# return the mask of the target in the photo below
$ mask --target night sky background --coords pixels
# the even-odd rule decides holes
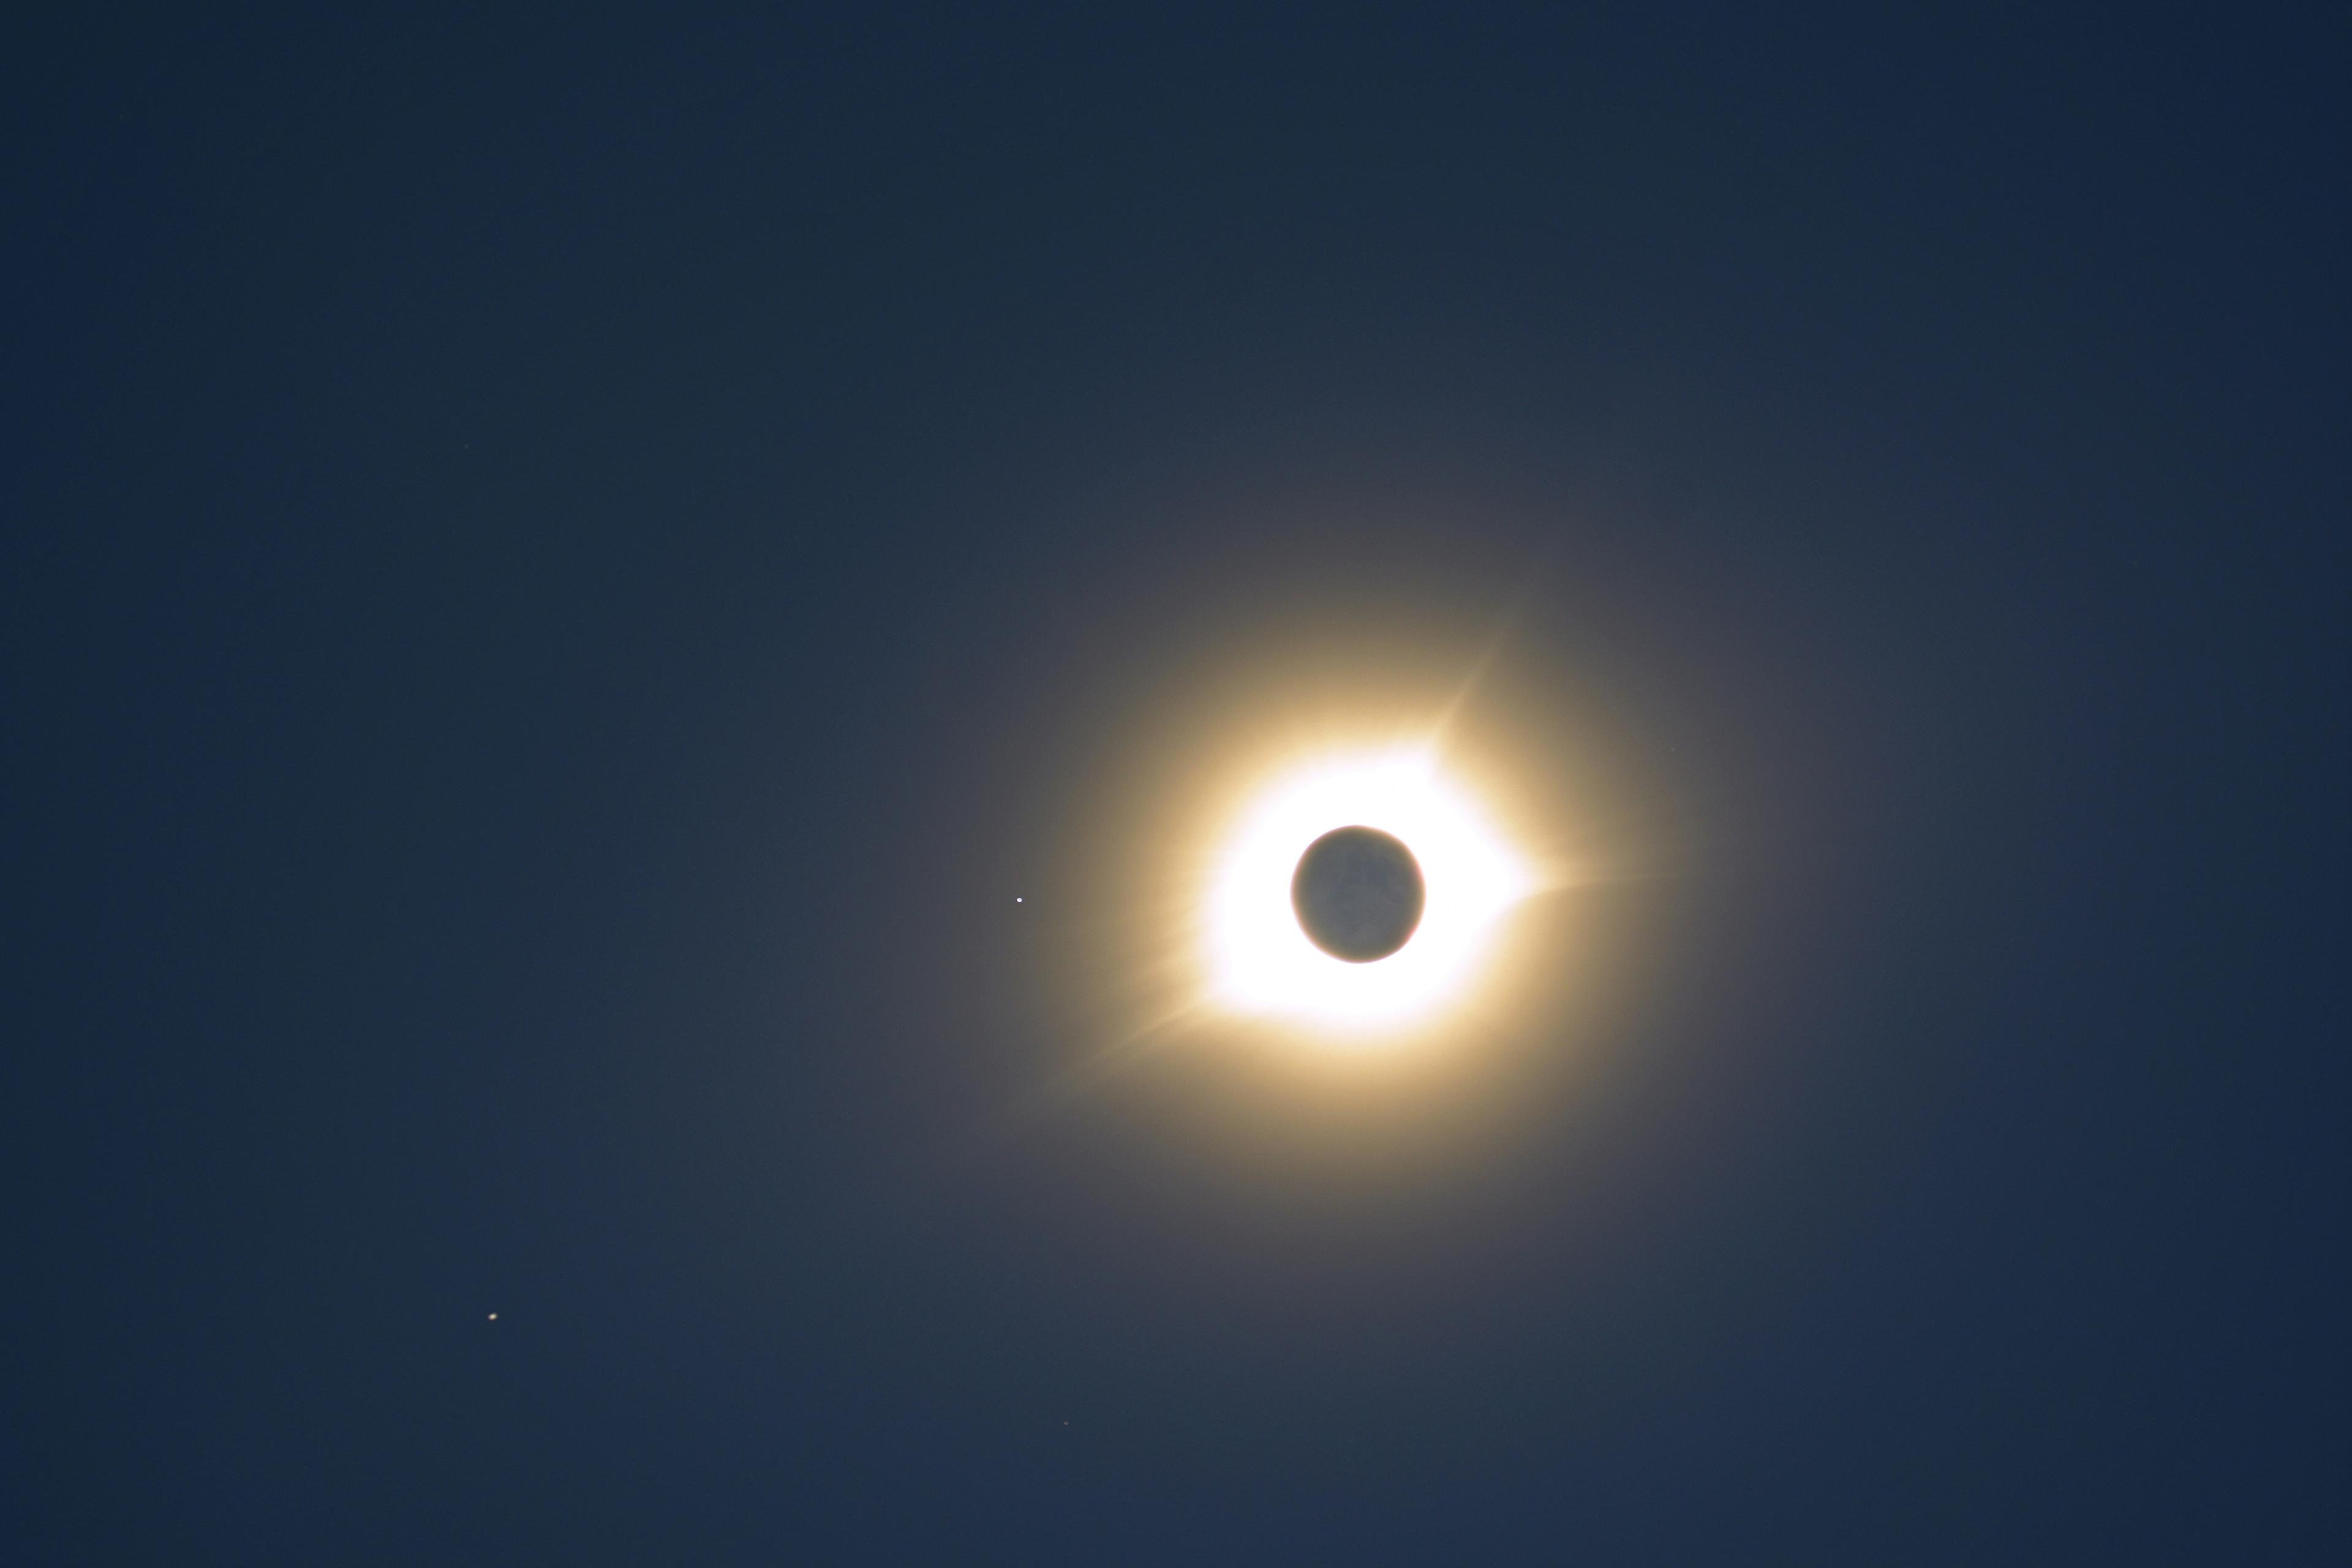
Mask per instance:
[[[6,271],[0,602],[6,813],[0,1552],[11,1562],[2344,1562],[2346,1553],[2345,23],[2306,8],[1717,13],[1661,7],[888,9],[700,15],[105,15],[11,22],[0,72]],[[1410,1093],[1286,1067],[1211,1030],[1068,1093],[1040,1094],[1126,1027],[1148,930],[1116,873],[1264,693],[1391,678],[1415,695],[1457,684],[1500,627],[1487,726],[1575,764],[1642,873],[1546,899],[1526,929],[1578,973]]]

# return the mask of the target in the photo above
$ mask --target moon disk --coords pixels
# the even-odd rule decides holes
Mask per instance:
[[[1320,950],[1352,964],[1385,960],[1406,945],[1422,920],[1426,892],[1419,864],[1401,839],[1372,827],[1350,825],[1321,835],[1302,855],[1291,879],[1291,900],[1303,930]]]

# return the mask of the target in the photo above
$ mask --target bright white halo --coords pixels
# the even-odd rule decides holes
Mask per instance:
[[[1462,992],[1488,954],[1494,927],[1504,912],[1535,888],[1534,877],[1470,796],[1443,774],[1430,752],[1417,750],[1322,759],[1275,778],[1233,825],[1211,872],[1202,942],[1212,1000],[1234,1012],[1325,1026],[1355,1037],[1419,1024]],[[1427,894],[1422,921],[1406,946],[1388,958],[1367,963],[1344,963],[1316,947],[1300,928],[1289,895],[1298,858],[1316,838],[1333,828],[1360,825],[1381,829],[1403,842],[1420,864]]]

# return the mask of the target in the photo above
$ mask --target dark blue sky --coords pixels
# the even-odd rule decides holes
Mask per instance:
[[[4,614],[9,1245],[0,1553],[13,1562],[2328,1562],[2343,1552],[2344,28],[2257,8],[1841,16],[1527,7],[954,12],[795,6],[735,16],[138,16],[18,24],[6,57]],[[1104,853],[1163,831],[1134,778],[1305,668],[1443,687],[1510,617],[1492,693],[1539,755],[1563,736],[1659,873],[1584,895],[1570,918],[1596,1003],[1525,1017],[1417,1119],[1260,1069],[1209,1039],[1001,1130],[1104,1036],[1135,893]]]

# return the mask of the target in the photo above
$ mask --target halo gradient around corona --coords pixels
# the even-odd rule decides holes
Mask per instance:
[[[1486,959],[1496,921],[1536,885],[1528,866],[1465,788],[1444,774],[1431,750],[1412,750],[1312,759],[1270,778],[1230,826],[1212,866],[1203,914],[1202,948],[1211,1001],[1234,1013],[1295,1022],[1356,1037],[1424,1024],[1464,994]],[[1375,828],[1408,845],[1421,869],[1426,893],[1420,922],[1404,946],[1377,963],[1350,963],[1319,950],[1299,926],[1291,900],[1291,880],[1303,851],[1334,828],[1359,825]]]

